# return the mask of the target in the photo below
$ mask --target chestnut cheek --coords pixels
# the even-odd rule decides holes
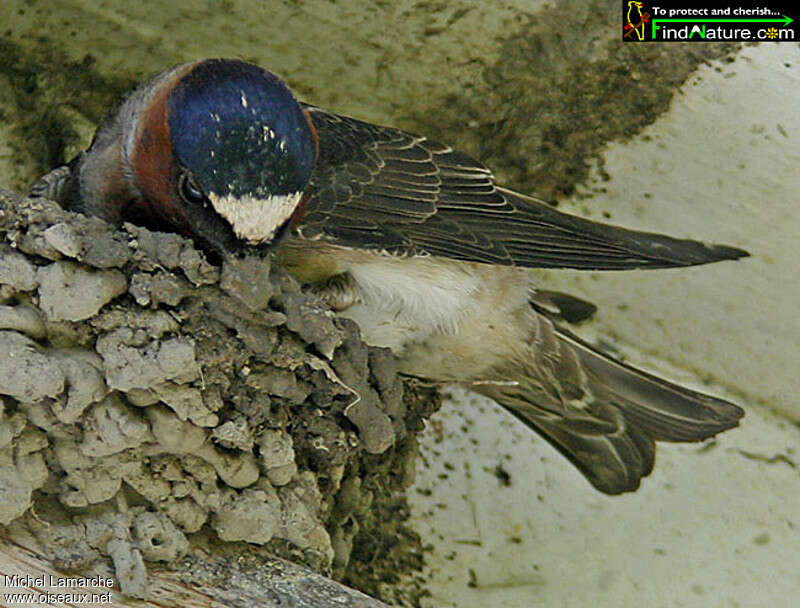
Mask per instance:
[[[306,199],[305,194],[301,199],[296,208],[290,220],[289,227],[292,230],[296,229],[300,224],[305,215],[306,205]]]

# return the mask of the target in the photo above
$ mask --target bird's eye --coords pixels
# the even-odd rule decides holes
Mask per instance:
[[[189,204],[203,204],[206,199],[202,191],[196,182],[188,173],[185,172],[180,175],[179,182],[179,192],[182,199]]]

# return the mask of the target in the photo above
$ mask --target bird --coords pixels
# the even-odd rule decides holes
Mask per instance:
[[[644,29],[647,19],[642,14],[641,10],[643,6],[642,2],[631,0],[627,2],[628,8],[626,16],[626,25],[625,29],[634,31],[640,41],[644,40]]]
[[[545,202],[498,185],[489,167],[446,144],[392,127],[371,124],[299,101],[280,78],[259,66],[236,59],[202,59],[167,68],[138,87],[99,124],[89,148],[37,181],[29,194],[54,199],[64,207],[117,224],[124,221],[192,237],[200,248],[226,256],[265,251],[339,316],[356,321],[366,344],[392,349],[402,374],[435,382],[460,384],[497,402],[560,451],[598,491],[612,495],[636,490],[654,466],[656,441],[697,442],[737,426],[745,411],[729,401],[680,386],[634,367],[592,346],[564,326],[591,316],[595,306],[580,299],[538,287],[532,268],[566,268],[597,271],[675,268],[741,258],[750,254],[739,248],[626,229],[563,213]]]

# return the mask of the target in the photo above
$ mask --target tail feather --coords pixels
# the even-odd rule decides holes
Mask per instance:
[[[556,328],[559,338],[576,352],[581,363],[590,380],[590,387],[596,399],[607,401],[622,409],[625,417],[655,440],[680,442],[699,441],[736,426],[745,412],[739,407],[727,401],[674,384],[614,359],[598,351],[566,330]]]
[[[679,386],[611,358],[565,330],[556,327],[546,318],[538,316],[539,325],[533,348],[536,359],[515,370],[502,370],[503,377],[516,383],[482,384],[475,389],[491,397],[540,434],[569,459],[598,490],[608,494],[617,494],[637,489],[641,480],[652,471],[655,457],[655,441],[699,441],[736,426],[744,413],[738,406],[723,400]]]
[[[649,436],[626,424],[624,420],[619,420],[617,430],[607,433],[586,433],[573,427],[570,420],[549,420],[534,416],[527,416],[525,412],[517,408],[508,408],[510,412],[546,439],[580,471],[595,488],[607,494],[617,494],[638,489],[641,478],[650,474],[653,468],[655,455],[655,443]]]

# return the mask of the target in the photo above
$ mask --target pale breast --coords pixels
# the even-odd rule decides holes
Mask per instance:
[[[373,260],[350,263],[346,269],[359,287],[361,301],[340,314],[353,320],[360,326],[364,340],[371,345],[389,347],[399,355],[408,343],[423,341],[433,334],[456,334],[473,308],[475,295],[481,290],[481,280],[472,265],[431,257],[401,258],[375,256]]]
[[[530,330],[534,314],[529,302],[534,287],[530,272],[524,269],[465,262],[436,257],[398,257],[371,252],[350,250],[324,243],[297,240],[290,244],[290,254],[283,253],[282,260],[299,279],[309,282],[311,276],[322,282],[335,274],[348,273],[358,294],[358,302],[338,312],[339,316],[351,319],[359,325],[363,339],[370,345],[390,348],[399,358],[401,369],[407,373],[440,380],[471,380],[509,356]]]

